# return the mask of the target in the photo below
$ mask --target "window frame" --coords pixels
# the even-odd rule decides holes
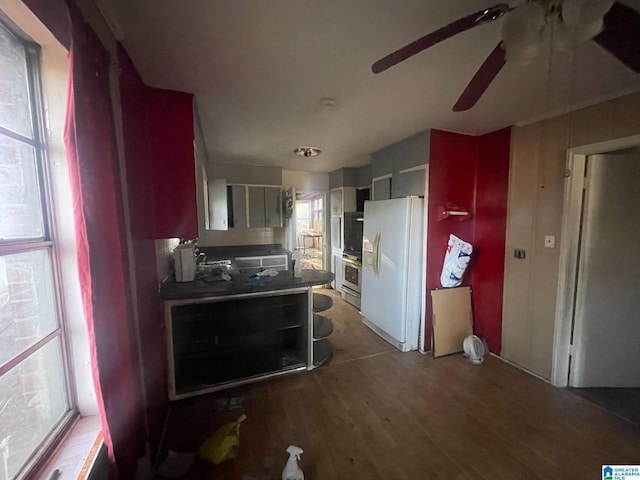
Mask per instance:
[[[22,44],[25,50],[28,98],[31,116],[32,139],[0,125],[0,134],[33,147],[38,191],[42,217],[43,236],[39,237],[0,240],[0,256],[43,250],[47,252],[51,268],[57,325],[54,330],[0,366],[0,378],[40,349],[59,338],[60,344],[65,398],[67,405],[67,409],[44,438],[33,450],[16,475],[16,480],[24,479],[42,467],[79,415],[69,337],[66,326],[62,291],[64,287],[62,280],[54,216],[54,205],[55,201],[47,153],[46,132],[46,121],[42,80],[42,53],[40,45],[31,40],[24,32],[0,12],[0,27]]]

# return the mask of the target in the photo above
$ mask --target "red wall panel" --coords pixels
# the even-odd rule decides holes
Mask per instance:
[[[430,291],[441,287],[440,276],[449,236],[453,234],[466,241],[473,243],[473,218],[462,220],[452,217],[439,222],[437,219],[439,206],[452,203],[473,213],[474,206],[477,156],[478,158],[478,142],[476,137],[441,131],[431,130],[429,165],[428,209],[427,257],[427,300],[425,338],[425,345],[430,349],[431,341],[432,317]],[[463,285],[469,285],[469,275],[463,278]]]
[[[167,377],[167,364],[162,303],[158,294],[157,282],[153,216],[148,213],[154,202],[153,184],[148,180],[152,165],[146,112],[149,92],[153,90],[145,86],[124,50],[120,49],[119,60],[122,67],[120,85],[126,166],[128,201],[134,257],[131,267],[135,269],[136,285],[136,302],[138,310],[138,329],[142,342],[140,346],[144,372],[143,388],[145,393],[147,429],[152,458],[154,458],[160,443],[163,425],[169,408]]]
[[[157,89],[149,89],[147,114],[149,122],[152,158],[151,162],[152,166],[151,171],[154,194],[153,210],[155,238],[198,238],[196,187],[194,147],[193,102],[193,95],[180,92]]]
[[[474,332],[487,339],[491,352],[500,353],[502,322],[502,298],[504,275],[504,258],[510,138],[510,129],[504,129],[487,135],[476,137],[435,130],[431,131],[429,170],[429,191],[427,257],[427,309],[425,335],[425,345],[430,348],[432,336],[432,317],[430,291],[441,287],[440,276],[449,235],[453,234],[474,245],[474,252],[462,284],[472,287],[474,322]],[[438,222],[438,208],[450,202],[471,213],[469,217],[451,217]]]
[[[510,143],[510,129],[508,128],[479,137],[479,151],[476,186],[476,206],[474,226],[474,236],[476,244],[475,262],[472,272],[474,311],[474,328],[476,334],[486,339],[492,352],[499,354],[501,349],[502,311],[505,247]]]

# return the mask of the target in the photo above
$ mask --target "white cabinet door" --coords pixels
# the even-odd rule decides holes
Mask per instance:
[[[331,244],[332,250],[336,251],[342,249],[342,216],[332,216],[330,228],[331,228]]]
[[[330,202],[331,204],[331,215],[340,216],[345,212],[351,212],[356,211],[356,187],[341,187],[331,190]]]
[[[330,197],[331,211],[331,215],[335,215],[337,216],[342,215],[343,211],[343,192],[341,188],[331,190]]]
[[[231,185],[231,199],[232,203],[231,210],[232,224],[230,218],[230,227],[239,228],[246,228],[248,224],[247,221],[247,195],[246,186],[242,185]]]
[[[343,265],[343,261],[342,256],[338,256],[334,255],[333,257],[334,261],[334,267],[335,271],[333,272],[335,276],[335,284],[334,288],[338,291],[341,291],[342,289],[344,278]]]
[[[277,187],[248,186],[249,212],[249,227],[253,228],[260,227],[282,227],[282,218],[281,187]]]
[[[249,227],[253,228],[266,227],[265,218],[264,187],[248,186],[249,212]]]
[[[265,214],[265,226],[270,227],[282,227],[282,212],[281,189],[280,187],[265,187],[264,192],[265,198],[264,202]]]
[[[213,230],[228,230],[228,216],[227,193],[227,186],[226,179],[216,179],[208,181],[208,200],[209,222],[209,228]]]
[[[356,204],[357,206],[356,197],[356,187],[343,187],[342,204],[342,212],[352,212],[356,211]]]

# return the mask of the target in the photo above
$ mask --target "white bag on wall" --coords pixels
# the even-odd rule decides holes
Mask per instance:
[[[465,271],[470,260],[470,256],[473,250],[472,245],[451,234],[449,238],[448,244],[441,275],[441,285],[446,288],[459,286],[462,282],[462,278]]]

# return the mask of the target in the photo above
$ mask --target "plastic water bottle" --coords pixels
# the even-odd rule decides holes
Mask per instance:
[[[292,256],[292,260],[294,276],[299,278],[302,277],[302,267],[301,256],[298,250],[297,250],[293,252]]]

